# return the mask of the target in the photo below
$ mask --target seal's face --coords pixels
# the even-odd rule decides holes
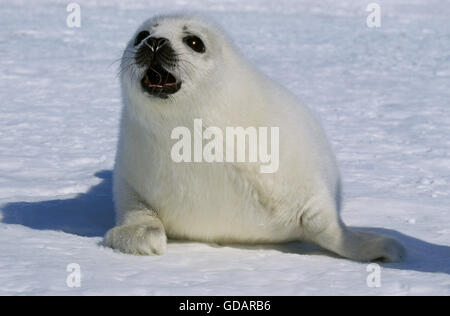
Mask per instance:
[[[186,19],[185,18],[154,18],[144,23],[138,30],[130,41],[122,59],[122,71],[130,77],[133,90],[139,85],[140,92],[150,97],[165,99],[183,89],[193,88],[194,82],[198,83],[198,76],[203,76],[214,66],[211,57],[213,53],[211,35],[206,26]],[[128,85],[127,80],[121,81]]]

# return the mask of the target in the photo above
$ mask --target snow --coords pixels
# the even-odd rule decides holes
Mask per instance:
[[[67,1],[0,1],[0,295],[313,295],[450,295],[450,42],[450,4],[444,0],[378,0],[382,10],[381,28],[367,28],[365,7],[370,1],[339,0],[216,1],[184,0],[158,1],[80,0],[82,27],[69,29],[65,23]],[[173,11],[198,10],[212,17],[225,26],[243,52],[265,72],[288,87],[315,111],[322,121],[334,146],[343,176],[345,201],[342,216],[349,225],[390,235],[401,240],[410,254],[403,263],[381,264],[381,287],[367,286],[367,264],[341,259],[310,245],[303,244],[227,247],[200,243],[170,242],[167,255],[159,257],[136,257],[120,254],[101,245],[102,236],[113,224],[111,181],[121,104],[117,76],[117,61],[126,42],[139,24],[153,14]],[[78,263],[82,272],[81,287],[67,287],[67,265]]]

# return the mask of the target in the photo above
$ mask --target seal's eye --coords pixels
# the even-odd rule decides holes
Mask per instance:
[[[136,46],[142,42],[145,38],[146,38],[151,34],[147,31],[141,31],[137,36],[134,43],[134,46]]]
[[[183,38],[183,42],[190,47],[190,48],[199,53],[204,53],[206,49],[204,44],[202,40],[198,37],[194,35],[190,35]]]

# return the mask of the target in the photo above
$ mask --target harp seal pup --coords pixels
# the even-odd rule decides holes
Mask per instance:
[[[312,242],[343,257],[361,261],[381,260],[398,262],[404,255],[404,248],[396,241],[388,237],[349,229],[340,218],[340,177],[333,152],[321,126],[309,109],[275,81],[265,76],[240,54],[221,28],[209,21],[194,15],[168,15],[151,18],[142,24],[128,43],[122,58],[120,79],[124,106],[122,114],[113,185],[117,225],[106,233],[104,244],[125,253],[139,255],[164,254],[168,238],[220,243],[277,243],[300,240]],[[279,127],[279,169],[272,173],[260,173],[260,163],[242,163],[173,162],[171,151],[174,141],[170,135],[177,126],[193,127],[193,119],[202,119],[204,127],[212,126],[224,129],[228,126]]]

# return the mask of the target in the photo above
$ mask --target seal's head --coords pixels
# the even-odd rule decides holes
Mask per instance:
[[[159,16],[148,20],[139,27],[125,49],[121,62],[122,86],[128,92],[134,95],[141,94],[148,98],[165,99],[185,91],[204,88],[208,84],[207,80],[220,63],[223,49],[223,33],[216,30],[216,26],[212,27],[211,22],[191,16],[171,15],[173,16]]]

